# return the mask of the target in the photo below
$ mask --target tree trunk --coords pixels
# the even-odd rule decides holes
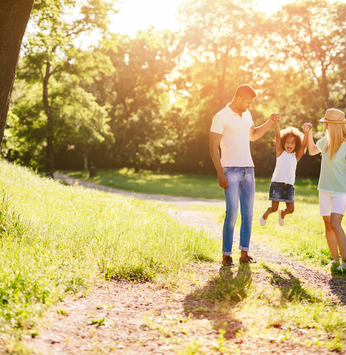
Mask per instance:
[[[12,91],[22,40],[30,15],[33,6],[34,0],[0,0],[0,83],[0,146],[3,139]]]
[[[322,95],[324,96],[326,105],[326,109],[330,107],[331,103],[330,101],[330,97],[328,87],[328,81],[326,72],[328,71],[326,69],[323,65],[322,68],[322,78],[321,87]]]
[[[137,174],[140,172],[140,166],[138,162],[135,162],[135,169],[134,173]]]
[[[54,120],[50,104],[49,103],[48,88],[48,84],[50,76],[50,70],[51,66],[49,61],[47,58],[45,76],[43,82],[43,99],[44,109],[47,117],[46,134],[46,139],[47,143],[46,150],[46,176],[54,179]]]
[[[54,155],[53,138],[53,134],[51,131],[50,133],[47,126],[47,134],[46,138],[47,142],[46,151],[46,160],[47,158],[46,165],[46,176],[51,178],[54,179]]]

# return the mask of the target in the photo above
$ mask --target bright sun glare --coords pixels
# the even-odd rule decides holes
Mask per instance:
[[[113,17],[110,29],[112,32],[126,34],[131,36],[135,36],[138,30],[143,30],[152,26],[153,26],[160,30],[166,29],[177,30],[178,26],[175,20],[175,13],[178,6],[186,0],[123,0],[123,4],[120,5],[120,12]],[[259,9],[268,15],[276,11],[278,7],[294,0],[257,0],[257,2]]]

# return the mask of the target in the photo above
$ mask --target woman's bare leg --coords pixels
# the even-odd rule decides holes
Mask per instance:
[[[346,238],[345,233],[342,227],[341,223],[343,216],[342,214],[335,213],[331,213],[330,220],[330,225],[335,235],[337,245],[340,251],[341,256],[343,261],[346,261]]]
[[[325,226],[325,230],[327,242],[333,258],[333,260],[338,261],[339,261],[339,257],[337,241],[336,236],[333,229],[330,224],[330,222],[331,216],[322,216]]]

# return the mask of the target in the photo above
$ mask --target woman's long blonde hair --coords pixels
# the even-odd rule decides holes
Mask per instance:
[[[335,154],[336,154],[340,147],[345,141],[346,143],[346,126],[344,123],[338,124],[340,123],[332,123],[328,124],[328,141],[327,145],[324,150],[325,153],[328,149],[330,149],[329,156],[329,160],[331,160]]]

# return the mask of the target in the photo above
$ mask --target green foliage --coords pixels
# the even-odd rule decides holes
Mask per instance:
[[[105,109],[97,104],[93,95],[87,92],[73,82],[71,75],[65,82],[60,75],[60,81],[52,80],[52,89],[56,94],[52,107],[55,113],[55,146],[57,150],[70,147],[73,149],[75,145],[79,145],[82,149],[91,148],[103,141],[112,141],[112,136],[109,130],[107,113]],[[13,115],[8,117],[8,127],[6,133],[3,149],[3,154],[13,161],[36,169],[44,166],[45,159],[47,118],[42,108],[42,103],[39,89],[37,84],[32,85],[27,84],[17,91],[26,91],[22,96],[14,98],[16,104],[13,109]]]
[[[18,118],[17,125],[13,125],[18,147],[15,152],[15,156],[8,156],[10,160],[15,160],[34,167],[42,167],[47,162],[47,172],[51,175],[54,168],[54,152],[61,148],[80,144],[82,148],[94,143],[100,143],[112,136],[108,133],[107,114],[105,108],[98,105],[93,95],[87,92],[83,87],[82,83],[90,83],[98,71],[107,71],[106,58],[98,53],[79,50],[76,44],[81,35],[89,33],[96,29],[105,31],[108,23],[108,16],[113,10],[113,3],[105,0],[90,0],[83,2],[72,0],[47,0],[36,2],[30,22],[30,31],[27,35],[27,40],[24,45],[24,56],[19,65],[18,78],[26,82],[28,86],[20,85],[22,89],[16,97],[14,112]],[[34,150],[36,152],[35,157],[28,158]],[[25,125],[26,121],[36,121],[32,124]],[[43,157],[42,151],[46,151],[46,158]],[[24,129],[20,126],[26,125]]]
[[[342,57],[346,47],[345,38],[346,30],[345,21],[346,7],[345,3],[337,2],[305,0],[299,2],[287,4],[273,16],[273,23],[275,27],[273,33],[273,37],[278,34],[280,37],[275,40],[275,45],[281,53],[285,55],[286,61],[290,62],[295,58],[294,65],[301,72],[306,71],[315,83],[321,103],[319,113],[323,114],[325,109],[332,105],[341,108],[345,108],[345,103],[340,102],[340,83],[336,83],[334,79],[334,73],[346,64],[344,59],[340,60],[336,58]],[[276,21],[280,21],[280,26],[275,26]]]
[[[105,318],[100,318],[98,319],[93,319],[91,320],[91,324],[98,324],[96,325],[101,326],[105,324]]]
[[[107,32],[109,14],[115,13],[114,2],[103,0],[41,0],[36,1],[19,68],[12,109],[18,120],[11,117],[10,132],[3,154],[9,159],[36,168],[43,168],[45,162],[55,159],[59,169],[80,167],[83,152],[88,154],[90,164],[102,168],[135,167],[136,171],[144,169],[199,173],[211,173],[215,171],[208,150],[209,131],[212,117],[230,101],[236,88],[243,83],[252,84],[258,95],[251,110],[255,126],[262,125],[273,111],[281,112],[281,127],[293,126],[301,128],[305,121],[313,122],[315,138],[320,137],[322,131],[319,121],[327,107],[346,108],[346,97],[344,93],[346,64],[345,60],[346,6],[339,2],[306,0],[287,4],[267,18],[257,10],[253,1],[205,0],[184,2],[177,13],[181,28],[179,33],[150,29],[138,32],[134,37]],[[272,130],[251,145],[258,176],[271,176],[275,162],[274,135]],[[299,168],[304,175],[318,177],[319,159],[305,159]],[[102,40],[96,48],[79,47],[90,33],[102,33]]]
[[[205,295],[206,298],[214,300],[222,301],[226,300],[232,304],[236,304],[240,302],[247,297],[252,281],[251,273],[250,269],[248,265],[245,264],[240,266],[236,275],[233,275],[233,271],[228,268],[222,269],[220,272],[220,276],[213,279],[210,283],[210,287],[208,291]]]
[[[242,83],[254,83],[253,70],[249,65],[248,51],[255,45],[255,35],[258,31],[258,25],[262,22],[263,18],[254,8],[252,1],[202,0],[197,2],[189,1],[182,4],[178,12],[178,17],[182,30],[182,37],[181,41],[185,46],[188,56],[188,61],[184,56],[182,66],[175,77],[176,97],[183,97],[186,102],[184,108],[189,114],[189,124],[186,128],[188,137],[184,151],[177,152],[177,159],[180,165],[184,165],[184,171],[191,172],[200,172],[213,171],[211,160],[209,156],[208,146],[209,134],[212,117],[228,103],[232,100],[236,88]],[[264,121],[263,115],[259,114],[260,122]]]
[[[100,73],[100,78],[90,87],[97,97],[100,104],[108,103],[111,130],[116,138],[115,143],[108,148],[107,157],[114,162],[119,163],[126,161],[128,166],[135,166],[137,170],[141,168],[164,164],[174,161],[173,153],[179,143],[177,133],[169,119],[171,115],[170,109],[169,84],[167,77],[175,66],[175,60],[180,51],[175,35],[167,31],[159,32],[151,29],[143,32],[139,32],[135,38],[113,34],[110,38],[104,39],[98,51],[109,58],[113,66],[114,72],[110,75]],[[90,155],[92,160],[97,161],[98,152]],[[174,120],[179,120],[176,113]]]

